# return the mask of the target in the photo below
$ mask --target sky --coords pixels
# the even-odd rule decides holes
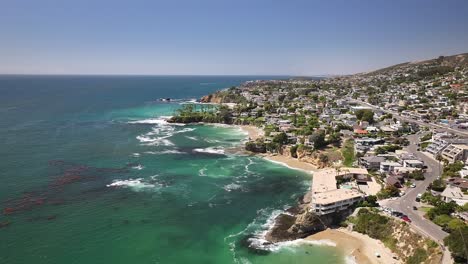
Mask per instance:
[[[78,1],[58,0],[0,0],[0,73],[7,74],[130,74],[153,75],[308,75],[345,74],[369,71],[394,64],[468,52],[468,0],[333,0],[320,1],[308,0],[185,0],[148,1],[140,0],[82,0]]]

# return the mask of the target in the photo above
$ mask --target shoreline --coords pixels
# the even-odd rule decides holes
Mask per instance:
[[[299,170],[311,174],[319,169],[315,166],[306,162],[298,160],[298,159],[282,155],[259,153],[255,154],[273,163],[279,164],[293,170]],[[264,136],[264,131],[260,128],[253,125],[240,125],[236,127],[238,127],[247,134],[249,140],[255,140]]]
[[[315,173],[318,169],[317,167],[309,163],[302,161],[298,160],[298,159],[281,155],[263,154],[265,155],[261,155],[263,158],[273,163],[279,164],[288,168],[305,172],[309,174],[313,174],[314,171]]]
[[[253,125],[233,125],[237,127],[245,133],[247,134],[248,140],[256,140],[264,136],[264,131],[260,128]]]
[[[354,231],[350,231],[344,228],[340,228],[338,229],[328,229],[307,237],[304,239],[311,241],[329,240],[336,244],[336,247],[344,253],[346,257],[352,257],[353,263],[366,264],[397,264],[402,263],[401,260],[393,259],[394,253],[380,241],[363,234]],[[380,257],[375,256],[378,253]]]

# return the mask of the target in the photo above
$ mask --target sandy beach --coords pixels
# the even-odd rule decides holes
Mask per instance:
[[[309,163],[304,162],[294,158],[281,155],[264,155],[263,157],[268,160],[282,165],[292,169],[300,170],[304,171],[308,173],[313,173],[313,172],[318,170],[317,167]]]
[[[264,136],[264,133],[262,129],[258,127],[251,125],[243,125],[239,126],[243,131],[247,133],[250,140],[255,140],[259,138]]]
[[[305,239],[310,240],[329,240],[335,243],[339,249],[343,250],[346,255],[352,257],[355,263],[364,264],[393,264],[402,263],[401,261],[393,259],[394,254],[379,241],[371,238],[368,236],[342,228],[338,229],[329,229],[310,236]],[[379,257],[375,256],[377,252],[381,256]]]

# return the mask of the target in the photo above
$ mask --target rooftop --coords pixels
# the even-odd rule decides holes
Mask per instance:
[[[347,200],[358,197],[362,197],[364,195],[363,194],[356,190],[352,189],[336,189],[334,190],[333,190],[313,195],[313,202],[317,204],[325,204],[334,203],[340,201]]]

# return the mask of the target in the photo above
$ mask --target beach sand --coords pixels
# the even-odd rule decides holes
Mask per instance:
[[[371,238],[369,236],[361,234],[357,232],[353,232],[343,228],[338,229],[328,229],[310,236],[305,239],[310,240],[329,240],[337,244],[337,248],[338,248],[344,251],[345,255],[353,257],[355,263],[364,264],[390,264],[403,263],[399,260],[393,259],[394,254],[379,241]],[[380,254],[379,259],[376,255],[376,253]]]
[[[264,133],[262,129],[252,125],[241,125],[240,128],[247,133],[250,140],[255,140],[259,138],[264,136]]]
[[[290,168],[304,171],[308,173],[313,173],[313,172],[318,170],[317,167],[309,163],[305,162],[299,160],[294,158],[281,155],[264,155],[263,157],[268,160],[282,165]]]

